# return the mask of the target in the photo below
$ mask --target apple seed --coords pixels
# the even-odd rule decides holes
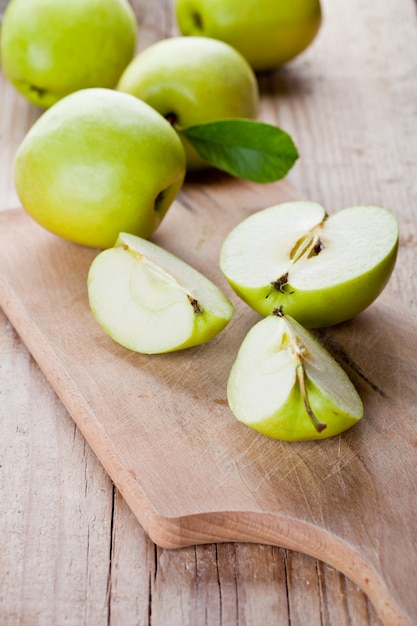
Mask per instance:
[[[297,241],[290,253],[290,258],[293,264],[304,258],[310,258],[319,254],[324,248],[323,242],[318,232],[324,221],[324,219],[318,228],[317,227],[310,233]]]
[[[318,239],[314,246],[313,247],[313,251],[315,256],[317,256],[324,248],[325,247],[324,244],[321,239]],[[308,255],[310,256],[308,257],[312,256],[314,255]]]

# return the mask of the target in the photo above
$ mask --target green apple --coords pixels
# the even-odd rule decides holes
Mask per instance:
[[[277,309],[271,314],[253,326],[242,342],[228,379],[227,390],[229,406],[237,419],[257,431],[270,437],[289,441],[322,439],[339,434],[357,423],[363,417],[363,407],[360,397],[346,373],[321,344],[303,327],[294,319]]]
[[[88,293],[91,309],[98,322],[113,339],[123,346],[137,352],[149,354],[169,352],[194,346],[207,342],[220,332],[233,316],[233,306],[220,289],[198,271],[171,253],[152,242],[122,232],[115,246],[98,254],[91,265],[88,276]]]
[[[93,88],[76,92],[61,100],[43,114],[31,128],[18,149],[14,170],[15,186],[22,205],[37,222],[55,234],[80,244],[101,248],[113,246],[120,231],[126,231],[147,238],[156,230],[181,187],[185,174],[185,154],[181,142],[169,123],[153,109],[133,96],[108,89]]]
[[[12,84],[31,102],[46,109],[63,97],[77,90],[92,87],[114,88],[122,72],[134,55],[137,38],[137,21],[128,0],[11,0],[6,10],[2,26],[1,53],[3,71]]]
[[[176,0],[175,9],[178,24],[181,34],[188,36],[205,36],[227,42],[243,54],[255,71],[274,69],[291,60],[306,49],[316,37],[322,21],[322,14],[319,0]]]
[[[399,236],[397,220],[391,212],[377,206],[354,206],[327,216],[324,208],[316,203],[299,201],[281,204],[259,211],[242,221],[226,237],[221,248],[220,263],[223,272],[235,292],[261,315],[267,316],[276,308],[283,307],[285,313],[295,318],[305,327],[321,327],[337,324],[357,315],[372,303],[386,285],[395,265]]]
[[[141,99],[154,108],[171,122],[174,128],[179,129],[203,123],[232,118],[243,118],[254,119],[258,116],[259,94],[256,78],[251,68],[243,57],[230,46],[222,42],[200,37],[174,37],[155,43],[136,56],[123,73],[118,85],[118,90],[132,94]],[[199,169],[207,165],[185,138],[183,138],[187,156],[187,169]]]

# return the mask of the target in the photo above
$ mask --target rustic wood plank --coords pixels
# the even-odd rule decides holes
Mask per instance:
[[[416,94],[415,82],[409,81],[415,60],[415,5],[411,1],[400,6],[394,2],[384,4],[368,2],[366,7],[361,3],[323,2],[327,23],[310,52],[274,76],[261,77],[264,102],[263,115],[265,120],[279,123],[296,137],[301,150],[301,159],[290,176],[297,188],[334,210],[359,202],[378,202],[398,210],[403,228],[415,233],[415,225],[412,219],[412,201],[410,183],[413,179],[413,158],[408,158],[406,168],[400,156],[404,143],[399,138],[407,136],[408,157],[415,151],[415,128],[410,114]],[[343,583],[340,594],[349,606],[354,624],[376,623],[366,598],[350,581],[341,577]],[[329,596],[335,577],[339,580],[339,573],[319,563],[322,584],[327,592],[323,599],[323,614],[337,615],[340,621],[340,604]],[[392,285],[405,302],[415,306],[414,289],[399,289],[401,278],[398,269]],[[408,243],[403,240],[400,257],[403,268],[407,268],[415,253],[409,236]],[[355,68],[366,56],[366,80]],[[299,555],[301,573],[310,563],[309,557]],[[387,92],[393,89],[401,104],[389,98]],[[406,66],[407,70],[398,76],[398,68]],[[375,114],[383,102],[384,113]],[[372,20],[371,33],[364,32]],[[249,546],[255,555],[259,547]],[[268,104],[268,93],[271,93],[272,104]],[[384,129],[378,128],[382,118]],[[311,132],[302,132],[307,126]],[[403,27],[408,31],[405,38]],[[334,619],[326,623],[337,623]]]
[[[384,7],[375,2],[346,4],[336,0],[325,4],[332,29],[328,28],[308,55],[295,63],[282,87],[281,79],[278,93],[284,91],[278,118],[287,129],[293,128],[303,152],[303,157],[291,178],[306,194],[336,208],[358,201],[362,202],[368,194],[370,200],[401,207],[401,219],[406,233],[400,253],[402,261],[393,283],[399,298],[415,308],[415,289],[400,289],[400,285],[414,280],[407,269],[415,256],[415,225],[413,219],[412,157],[415,146],[415,131],[411,121],[412,106],[415,101],[415,87],[411,72],[415,57],[415,24],[414,3],[384,3]],[[368,68],[366,80],[356,79],[352,93],[346,98],[346,80],[352,77],[350,61],[354,47],[358,58],[366,47]],[[385,139],[379,140],[379,125],[373,120],[383,98],[389,101],[386,94],[394,92],[395,100],[384,104]],[[126,547],[116,553],[119,570],[131,573],[133,555]],[[181,565],[186,549],[175,553],[164,551],[172,566],[172,577],[175,578],[175,566]],[[142,562],[144,550],[150,543],[141,535],[128,543],[137,547],[138,562]],[[263,570],[264,556],[261,546],[246,546],[247,550],[258,563],[257,568]],[[8,175],[1,166],[0,175],[8,190],[5,205],[11,206],[15,199]],[[345,580],[345,588],[340,592],[358,607],[363,603],[364,595],[359,594],[360,601],[355,601],[356,594]],[[322,576],[328,583],[325,588],[334,591],[334,578],[340,575],[325,565]],[[357,31],[356,26],[374,21],[378,15],[371,39],[360,39],[364,26]],[[339,618],[340,602],[325,595],[324,607]],[[316,561],[298,554],[300,575]],[[54,597],[49,592],[46,600],[36,600],[40,615],[46,615],[47,603]],[[298,129],[305,126],[306,117],[316,132],[299,136]],[[55,558],[44,544],[41,554],[52,565]],[[292,105],[294,89],[304,90],[307,83],[309,89]],[[350,25],[347,50],[340,44],[346,30],[346,24]],[[371,618],[360,612],[361,618],[355,624],[374,624]],[[70,588],[68,595],[73,597],[73,606],[78,607],[80,595]],[[332,41],[332,55],[326,55],[324,36]],[[120,578],[112,587],[112,592],[124,589]],[[79,476],[79,494],[83,493],[86,481]],[[15,128],[18,114],[3,129]],[[191,602],[185,593],[182,604],[190,610]],[[116,515],[114,528],[126,528]],[[19,100],[25,111],[36,117],[36,113]],[[397,69],[405,66],[408,73],[398,77]],[[404,137],[405,130],[409,134],[406,146],[398,137]],[[378,54],[382,42],[389,55]],[[44,410],[55,412],[55,401],[50,405]],[[370,129],[365,138],[358,128],[359,122],[362,130]],[[317,78],[321,90],[313,88]],[[388,28],[395,36],[385,36]],[[271,84],[271,79],[264,78],[264,84]],[[153,624],[168,623],[154,619]],[[37,474],[36,483],[43,484]],[[240,604],[251,601],[252,595]],[[2,148],[6,134],[2,133]],[[71,493],[72,486],[67,488],[67,494]],[[352,124],[352,110],[356,112]],[[18,378],[20,368],[14,370]],[[221,623],[214,618],[211,623]]]
[[[127,352],[105,337],[92,318],[86,300],[86,275],[95,251],[63,242],[43,230],[20,211],[3,213],[2,229],[0,297],[4,308],[122,493],[151,537],[168,548],[214,540],[270,542],[323,558],[349,575],[367,591],[386,622],[413,614],[411,602],[413,565],[411,528],[417,500],[413,497],[394,513],[395,494],[414,494],[407,472],[415,461],[408,439],[415,436],[408,420],[412,413],[411,381],[416,368],[414,343],[407,339],[416,333],[413,324],[398,328],[397,315],[383,304],[350,323],[323,333],[322,339],[339,354],[354,354],[356,381],[367,408],[367,419],[343,437],[316,444],[279,445],[242,428],[223,411],[222,390],[235,350],[255,316],[236,299],[236,320],[226,334],[202,349],[152,359]],[[157,238],[210,276],[221,278],[215,261],[224,227],[216,229],[226,201],[230,212],[224,220],[239,220],[240,195],[232,192],[233,186],[214,176],[209,186],[198,187],[206,197],[205,206],[196,202],[184,228],[187,192],[185,188]],[[395,416],[396,454],[386,445],[391,411]],[[385,343],[392,360],[382,357],[381,330],[388,327],[391,331]],[[393,554],[392,533],[402,534]],[[394,345],[402,346],[401,360]],[[64,319],[59,315],[60,307],[67,312]],[[19,252],[19,245],[26,251],[23,259]],[[277,185],[271,191],[279,197]],[[372,536],[366,528],[376,529]],[[391,480],[402,473],[401,480]]]
[[[107,620],[109,624],[128,626],[146,625],[151,623],[151,614],[153,610],[153,588],[157,558],[155,546],[149,539],[141,527],[119,492],[115,489],[114,509],[110,517],[112,521],[112,544],[109,553],[108,610]]]
[[[73,624],[94,623],[89,618],[103,624],[107,614],[106,596],[110,550],[110,528],[113,490],[106,474],[32,358],[22,344],[8,320],[0,313],[0,351],[1,357],[0,400],[1,448],[0,489],[2,494],[0,579],[0,607],[2,624]]]

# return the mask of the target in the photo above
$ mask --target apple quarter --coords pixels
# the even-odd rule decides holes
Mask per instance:
[[[224,328],[233,316],[233,306],[220,289],[201,273],[171,253],[152,242],[126,233],[121,233],[115,246],[99,253],[90,266],[88,277],[88,292],[90,307],[98,323],[119,344],[133,351],[148,354],[169,352],[201,344],[210,340]]]
[[[327,351],[311,334],[295,320],[277,310],[254,325],[243,340],[228,378],[227,392],[230,409],[237,419],[251,428],[269,437],[289,441],[323,439],[343,432],[358,422],[363,417],[363,404],[355,388],[346,373]]]

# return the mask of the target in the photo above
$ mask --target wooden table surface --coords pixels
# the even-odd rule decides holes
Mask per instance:
[[[6,317],[0,311],[0,612],[2,625],[171,626],[349,626],[376,626],[381,623],[367,597],[348,579],[329,566],[306,555],[273,546],[229,543],[169,550],[156,547],[145,534]],[[305,196],[322,203],[331,212],[353,204],[379,204],[393,211],[399,219],[402,236],[397,267],[390,285],[391,293],[414,313],[417,309],[416,248],[417,241],[415,164],[417,153],[417,17],[415,0],[323,0],[324,22],[316,42],[301,56],[282,70],[259,76],[262,98],[261,118],[287,130],[297,142],[301,157],[287,179]],[[24,134],[41,113],[17,94],[1,75],[0,96],[0,209],[19,206],[12,179],[13,158]],[[176,32],[170,0],[134,0],[140,27],[139,49]]]

